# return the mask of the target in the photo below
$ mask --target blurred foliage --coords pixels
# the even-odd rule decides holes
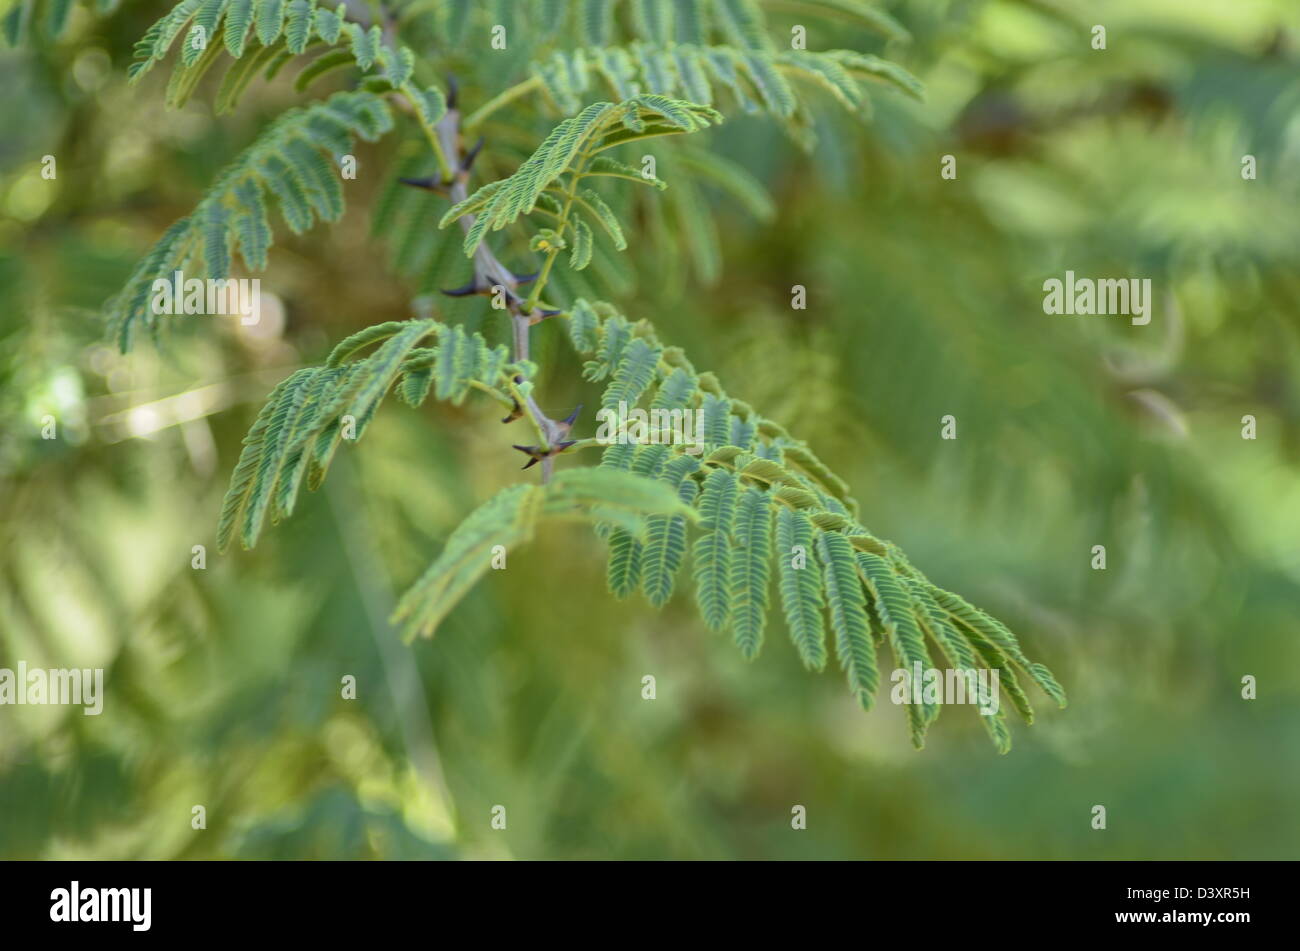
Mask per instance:
[[[763,0],[777,42],[806,23],[809,50],[840,47],[888,56],[925,81],[925,102],[880,94],[862,119],[813,96],[811,152],[766,116],[733,114],[705,146],[742,167],[770,194],[741,201],[708,185],[640,207],[647,240],[595,267],[594,290],[658,329],[765,414],[797,429],[853,487],[875,532],[898,540],[933,579],[999,614],[1070,689],[1071,706],[1017,732],[1016,751],[997,758],[970,717],[943,717],[921,754],[908,747],[901,709],[886,703],[864,716],[833,675],[808,676],[778,631],[754,665],[705,630],[681,595],[662,612],[605,595],[603,554],[579,525],[549,530],[475,590],[431,641],[404,647],[384,618],[466,512],[517,477],[518,458],[489,406],[435,406],[377,417],[364,452],[343,452],[337,477],[251,553],[215,555],[216,512],[242,436],[270,386],[359,326],[409,316],[413,299],[457,280],[426,281],[433,245],[395,260],[383,245],[420,240],[446,202],[411,192],[392,221],[370,221],[396,177],[425,163],[417,133],[364,146],[343,222],[302,236],[276,234],[259,327],[225,317],[179,322],[162,347],[117,354],[98,314],[140,256],[272,117],[302,99],[288,76],[254,88],[234,115],[213,117],[210,92],[166,114],[157,77],[126,87],[132,45],[168,3],[76,4],[57,39],[38,30],[0,58],[0,469],[0,665],[105,667],[107,695],[101,717],[62,707],[0,707],[0,857],[197,858],[1295,858],[1300,686],[1300,478],[1300,9],[1290,0],[897,0],[885,6],[913,37],[901,43],[819,3]],[[498,4],[410,3],[401,34],[438,75],[456,74],[467,110],[525,78],[540,46],[580,42],[564,34],[491,54],[485,38]],[[1041,281],[1070,269],[1082,276],[1150,276],[1158,298],[1152,324],[1043,314]],[[517,99],[485,121],[479,182],[509,173],[556,115],[536,96]],[[533,331],[547,413],[595,399],[551,321]],[[509,330],[484,300],[433,298],[420,304],[501,342]],[[468,16],[455,43],[435,29],[464,6]],[[1109,830],[1089,828],[1092,805],[1107,806]],[[808,807],[808,830],[790,830],[792,805]],[[959,439],[938,438],[944,414],[957,416]],[[942,155],[957,156],[957,180],[939,178]],[[793,284],[808,288],[808,309],[789,308]],[[1108,547],[1106,571],[1088,568],[1095,544]],[[1240,699],[1245,674],[1259,678],[1259,699]],[[207,807],[207,830],[190,830],[193,805]],[[1258,180],[1241,179],[1242,155],[1256,156]],[[1090,47],[1094,23],[1107,26],[1107,50]],[[1240,438],[1245,414],[1258,418],[1258,440]],[[495,804],[508,808],[505,832],[488,824]],[[656,676],[658,700],[640,699],[645,674]],[[59,439],[40,438],[45,415],[58,419]],[[339,696],[344,675],[357,677],[358,699]],[[58,178],[41,178],[42,156],[57,157]],[[210,550],[206,570],[190,568],[197,544]]]

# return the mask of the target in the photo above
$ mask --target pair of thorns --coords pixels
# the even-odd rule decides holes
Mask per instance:
[[[516,292],[515,288],[537,279],[538,273],[515,276],[510,284],[492,281],[490,277],[476,269],[473,277],[465,286],[441,290],[444,295],[452,297],[487,295],[503,292],[511,309],[520,312],[525,302]],[[453,176],[445,179],[437,175],[420,178],[402,178],[398,180],[404,185],[433,192],[451,200],[451,186],[456,180],[465,181],[475,160],[483,149],[484,139],[481,135],[474,146],[463,155]],[[561,438],[548,447],[516,444],[512,447],[529,457],[523,468],[527,469],[541,461],[558,454],[577,442]],[[582,407],[581,403],[568,417],[555,423],[553,428],[558,436],[568,436]],[[529,316],[529,323],[537,323],[546,318],[559,314],[560,310],[539,309]],[[523,416],[524,410],[516,399],[511,413],[501,420],[507,424]],[[456,87],[454,81],[449,85],[448,108],[455,109]]]

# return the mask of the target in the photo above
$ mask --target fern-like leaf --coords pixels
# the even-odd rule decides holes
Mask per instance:
[[[169,84],[168,105],[178,108],[185,104],[206,72],[219,62],[222,51],[234,60],[223,79],[215,104],[218,114],[232,110],[251,81],[261,72],[269,80],[294,57],[315,54],[316,59],[304,70],[297,85],[303,89],[311,80],[346,63],[366,73],[379,68],[370,78],[379,91],[402,91],[427,118],[436,113],[443,94],[437,90],[422,92],[410,84],[415,58],[409,47],[386,45],[378,24],[367,28],[346,19],[346,4],[332,10],[315,4],[315,0],[182,0],[150,28],[135,47],[135,60],[127,70],[130,81],[137,82],[167,57],[178,35],[184,37],[181,53]]]
[[[685,555],[687,539],[687,514],[670,515],[660,514],[646,519],[646,538],[642,558],[641,582],[648,601],[657,608],[666,603],[672,594],[676,576]],[[683,455],[675,458],[665,466],[659,478],[675,492],[688,512],[694,513],[693,503],[698,492],[698,485],[689,477],[699,469],[699,462],[691,456]]]
[[[907,672],[908,687],[916,686],[917,670],[923,675],[932,667],[928,651],[903,582],[886,559],[872,552],[857,552],[857,559],[864,579],[870,588],[878,611],[886,629],[888,639],[899,666]],[[927,725],[938,716],[940,708],[937,703],[922,698],[921,702],[911,706],[919,706],[922,724]]]
[[[748,659],[756,658],[761,648],[768,609],[768,595],[771,555],[772,512],[769,494],[748,486],[741,492],[737,503],[730,577],[730,616],[734,638],[743,655]]]
[[[826,657],[821,568],[814,554],[814,529],[807,515],[787,505],[782,505],[777,509],[776,526],[776,554],[779,570],[781,600],[791,639],[805,667],[811,670],[821,671],[825,667]]]
[[[600,152],[626,142],[652,136],[695,132],[720,121],[720,115],[709,107],[656,95],[641,95],[617,104],[602,101],[588,106],[577,115],[558,124],[538,148],[509,178],[487,184],[447,211],[440,223],[441,228],[466,215],[475,215],[474,223],[467,231],[463,246],[466,256],[472,256],[489,230],[499,230],[535,208],[544,192],[566,174],[571,174],[569,194],[576,195],[579,181],[587,174],[589,162]]]
[[[354,138],[372,140],[392,128],[392,115],[382,99],[367,92],[338,93],[320,103],[287,112],[268,127],[220,176],[192,214],[174,225],[138,265],[122,291],[107,303],[107,315],[124,353],[129,348],[137,325],[156,330],[158,318],[150,305],[156,280],[168,281],[189,262],[205,261],[206,271],[185,270],[186,277],[227,278],[230,270],[230,246],[237,246],[248,270],[264,269],[271,240],[267,196],[273,194],[288,228],[298,233],[311,226],[316,217],[332,221],[343,212],[343,194],[333,160],[351,149]]]
[[[912,98],[921,98],[925,89],[918,79],[896,63],[852,50],[778,50],[769,46],[705,45],[694,43],[663,44],[655,38],[648,43],[635,43],[627,47],[591,47],[558,51],[532,64],[532,72],[541,89],[563,114],[577,114],[599,85],[622,101],[642,91],[710,106],[723,100],[725,91],[743,112],[763,110],[781,122],[797,141],[809,146],[813,142],[807,126],[808,102],[801,96],[795,80],[827,91],[844,109],[870,114],[869,88],[882,83]]]
[[[858,704],[870,710],[879,685],[875,645],[887,645],[909,678],[932,676],[928,638],[966,684],[978,667],[998,671],[1001,689],[1027,721],[1034,715],[1010,667],[1017,666],[1057,699],[1064,699],[1047,669],[1027,661],[1010,631],[983,612],[929,583],[893,544],[877,538],[857,521],[857,506],[845,484],[803,443],[741,401],[727,395],[711,373],[696,373],[679,349],[663,346],[644,321],[633,325],[608,305],[578,300],[570,310],[571,339],[587,361],[584,374],[591,380],[608,379],[616,397],[636,394],[630,406],[697,411],[703,452],[697,465],[684,446],[663,443],[664,430],[649,427],[655,442],[639,445],[616,443],[607,447],[599,469],[658,476],[684,489],[682,500],[693,498],[701,523],[691,551],[696,600],[705,624],[716,631],[730,626],[743,653],[753,657],[761,642],[772,556],[777,558],[781,605],[800,659],[811,669],[824,668],[826,617],[834,637],[836,654]],[[666,598],[653,567],[660,556],[663,522],[647,537],[634,526],[611,524],[601,530],[612,546],[608,578],[616,594],[627,595],[639,585],[655,605]],[[919,749],[940,707],[922,688],[919,701],[905,706],[913,742]],[[979,716],[999,752],[1009,748],[1010,733],[1002,711]],[[650,368],[649,383],[616,389],[632,366]],[[794,560],[799,548],[816,555],[799,568]],[[990,698],[975,693],[970,702],[988,710]],[[770,533],[775,520],[776,548],[771,550]]]
[[[850,689],[864,709],[870,709],[873,703],[878,681],[874,649],[869,635],[864,594],[858,576],[852,547],[839,532],[820,532],[817,540],[818,552],[822,565],[826,596],[838,660],[847,677]]]
[[[273,390],[247,437],[223,504],[218,527],[218,549],[225,550],[238,530],[244,548],[255,546],[268,514],[273,522],[291,514],[302,482],[314,489],[321,484],[337,446],[344,440],[359,441],[385,397],[396,385],[403,400],[415,406],[426,397],[436,375],[441,373],[435,350],[418,346],[430,334],[455,343],[462,358],[444,364],[454,384],[445,398],[463,398],[471,380],[490,392],[502,393],[518,368],[505,362],[504,348],[486,348],[477,336],[468,340],[459,326],[454,330],[434,320],[393,321],[363,329],[336,346],[323,366],[299,370]],[[659,496],[634,499],[632,504],[652,509],[650,498],[658,498],[663,510],[693,516],[679,511],[680,504],[672,493],[667,503]]]
[[[543,491],[536,485],[516,485],[504,489],[469,515],[452,533],[443,550],[420,578],[401,598],[391,617],[392,624],[402,623],[407,641],[418,635],[429,637],[464,595],[490,567],[493,548],[500,545],[508,551],[529,541],[533,535],[542,504]]]
[[[714,468],[705,478],[699,502],[702,534],[692,548],[692,566],[698,605],[705,624],[717,632],[725,627],[730,614],[730,589],[732,546],[731,535],[736,516],[738,482],[734,474],[722,468]]]

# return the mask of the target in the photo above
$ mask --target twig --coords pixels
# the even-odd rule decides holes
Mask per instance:
[[[528,361],[530,353],[529,328],[552,314],[538,306],[542,284],[541,279],[526,303],[516,291],[523,280],[512,272],[499,260],[486,242],[481,242],[475,252],[473,289],[483,293],[499,286],[503,291],[512,326],[513,354],[515,362]],[[457,107],[457,92],[453,82],[449,91],[447,112],[433,128],[443,155],[456,158],[457,168],[450,180],[444,183],[453,206],[467,198],[470,169],[481,143],[467,153],[463,144],[460,113]],[[568,447],[565,440],[572,428],[576,413],[565,420],[551,419],[538,405],[530,392],[523,392],[523,406],[535,425],[540,441],[537,458],[530,459],[529,466],[540,458],[543,482],[548,482],[553,469],[554,455]],[[468,233],[476,217],[470,214],[460,217],[461,227]]]
[[[540,80],[536,77],[530,77],[505,90],[473,112],[463,121],[463,128],[468,129],[476,128],[489,115],[510,102],[533,91],[540,85]]]

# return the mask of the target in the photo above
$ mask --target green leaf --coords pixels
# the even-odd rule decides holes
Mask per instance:
[[[698,605],[705,624],[717,632],[725,627],[730,614],[731,534],[736,517],[736,502],[738,491],[738,481],[735,475],[723,469],[713,469],[705,479],[699,503],[702,534],[692,546],[692,569]]]
[[[609,547],[610,553],[607,565],[607,582],[610,592],[617,598],[622,599],[628,597],[638,586],[641,576],[643,544],[637,535],[625,528],[614,528],[609,534]]]
[[[564,470],[555,474],[547,486],[545,508],[547,514],[558,514],[579,507],[598,506],[606,508],[617,508],[644,514],[680,515],[693,520],[697,517],[694,510],[680,499],[674,487],[644,476],[611,468],[590,467]]]
[[[897,64],[879,58],[873,55],[844,50],[835,50],[825,54],[833,58],[851,74],[859,75],[891,85],[917,101],[924,101],[924,86],[915,76]]]
[[[280,36],[283,25],[284,9],[284,0],[258,0],[255,25],[256,33],[260,43],[264,46],[271,46]]]
[[[243,54],[253,16],[254,0],[230,0],[224,27],[224,41],[227,51],[236,59],[240,58]]]
[[[1043,691],[1063,709],[1067,704],[1065,693],[1045,665],[1030,662],[1024,655],[1016,638],[1005,625],[950,592],[931,586],[930,591],[939,605],[957,622],[998,648],[1037,683]]]
[[[739,495],[733,537],[734,541],[730,575],[730,615],[732,630],[738,647],[747,659],[755,659],[761,648],[769,603],[768,592],[770,572],[772,515],[769,496],[765,492],[746,487]]]
[[[634,406],[653,381],[662,351],[640,337],[635,337],[628,344],[601,399],[602,408],[615,411],[622,402],[629,407]]]
[[[814,554],[815,531],[807,515],[782,505],[777,508],[776,525],[776,556],[779,569],[779,587],[781,600],[791,639],[805,667],[820,672],[825,666],[826,656],[821,567]]]
[[[242,515],[253,493],[260,465],[269,437],[274,441],[275,433],[271,426],[282,396],[293,387],[300,385],[302,370],[279,384],[273,389],[245,438],[239,459],[232,475],[230,486],[224,498],[217,529],[217,543],[219,552],[227,549]]]
[[[437,398],[458,404],[462,402],[476,381],[493,387],[503,382],[500,378],[508,361],[508,354],[504,346],[490,347],[478,332],[468,336],[458,324],[441,334],[434,358]]]
[[[598,194],[591,189],[583,188],[580,192],[581,198],[614,241],[617,250],[626,250],[627,243],[621,227],[615,214]]]
[[[286,46],[290,52],[296,55],[303,53],[312,36],[314,9],[314,4],[309,0],[290,0],[287,9],[284,29]]]
[[[751,49],[764,49],[771,47],[771,40],[766,36],[763,16],[754,0],[714,0],[713,9],[725,34],[735,46]]]
[[[898,576],[885,558],[869,552],[857,552],[857,560],[871,592],[899,666],[907,671],[910,685],[914,678],[918,664],[922,675],[932,666],[921,631],[914,615],[911,601]],[[923,723],[928,724],[938,716],[940,708],[935,702],[924,700],[919,705]]]
[[[581,179],[596,151],[649,135],[695,132],[721,120],[720,114],[708,107],[656,95],[635,96],[622,103],[596,102],[556,126],[537,149],[510,177],[484,186],[449,211],[439,224],[444,227],[455,219],[470,213],[479,216],[467,233],[463,246],[466,256],[472,256],[489,230],[499,230],[535,208],[543,191],[568,172]],[[573,265],[580,269],[589,259],[587,225],[575,223]],[[654,117],[660,120],[640,133],[623,128],[624,118],[628,115]]]
[[[584,177],[605,177],[621,179],[650,185],[661,191],[667,188],[667,184],[654,176],[649,176],[634,167],[602,155],[593,158],[588,166]]]
[[[186,35],[182,50],[181,58],[184,65],[188,67],[193,65],[207,48],[209,44],[219,45],[217,38],[217,27],[229,0],[203,0]]]
[[[391,617],[391,623],[402,624],[405,638],[409,641],[417,635],[429,637],[479,578],[490,569],[494,546],[502,546],[507,553],[531,539],[540,512],[543,490],[537,486],[517,485],[504,489],[469,515],[450,536],[443,550],[417,582],[403,595]]]
[[[304,108],[290,110],[276,120],[223,171],[191,216],[176,223],[135,269],[124,288],[106,304],[107,315],[123,346],[129,345],[136,324],[150,325],[149,292],[155,279],[169,279],[173,271],[183,266],[188,276],[199,276],[188,263],[195,248],[201,251],[208,278],[225,278],[230,268],[229,246],[236,241],[246,264],[255,271],[265,267],[272,240],[265,195],[273,195],[288,226],[297,233],[310,228],[315,218],[335,221],[343,212],[344,195],[331,150],[351,147],[354,137],[371,138],[392,128],[392,116],[382,98],[363,92],[343,92]]]
[[[646,538],[642,555],[641,583],[647,598],[652,605],[659,607],[668,601],[674,588],[675,578],[686,552],[687,519],[685,515],[659,515],[651,515],[646,522]],[[698,486],[689,476],[699,469],[699,462],[694,457],[682,455],[668,462],[658,478],[674,490],[683,505],[693,512],[692,504],[698,492]]]
[[[584,220],[575,216],[570,218],[572,227],[573,244],[570,256],[570,266],[575,270],[581,271],[590,263],[593,249],[593,236],[590,228]]]
[[[863,708],[869,710],[873,703],[878,684],[878,677],[874,649],[869,635],[865,599],[852,547],[844,536],[836,532],[820,532],[817,537],[817,549],[822,565],[826,599],[839,662],[847,677],[850,690]]]
[[[599,329],[599,319],[587,300],[577,299],[567,313],[569,334],[575,349],[580,353],[586,353],[594,350],[597,344]]]
[[[385,341],[366,362],[364,377],[358,387],[346,412],[358,421],[357,439],[361,437],[362,421],[368,420],[398,375],[402,364],[412,349],[423,339],[442,325],[432,320],[407,321],[400,330]]]

